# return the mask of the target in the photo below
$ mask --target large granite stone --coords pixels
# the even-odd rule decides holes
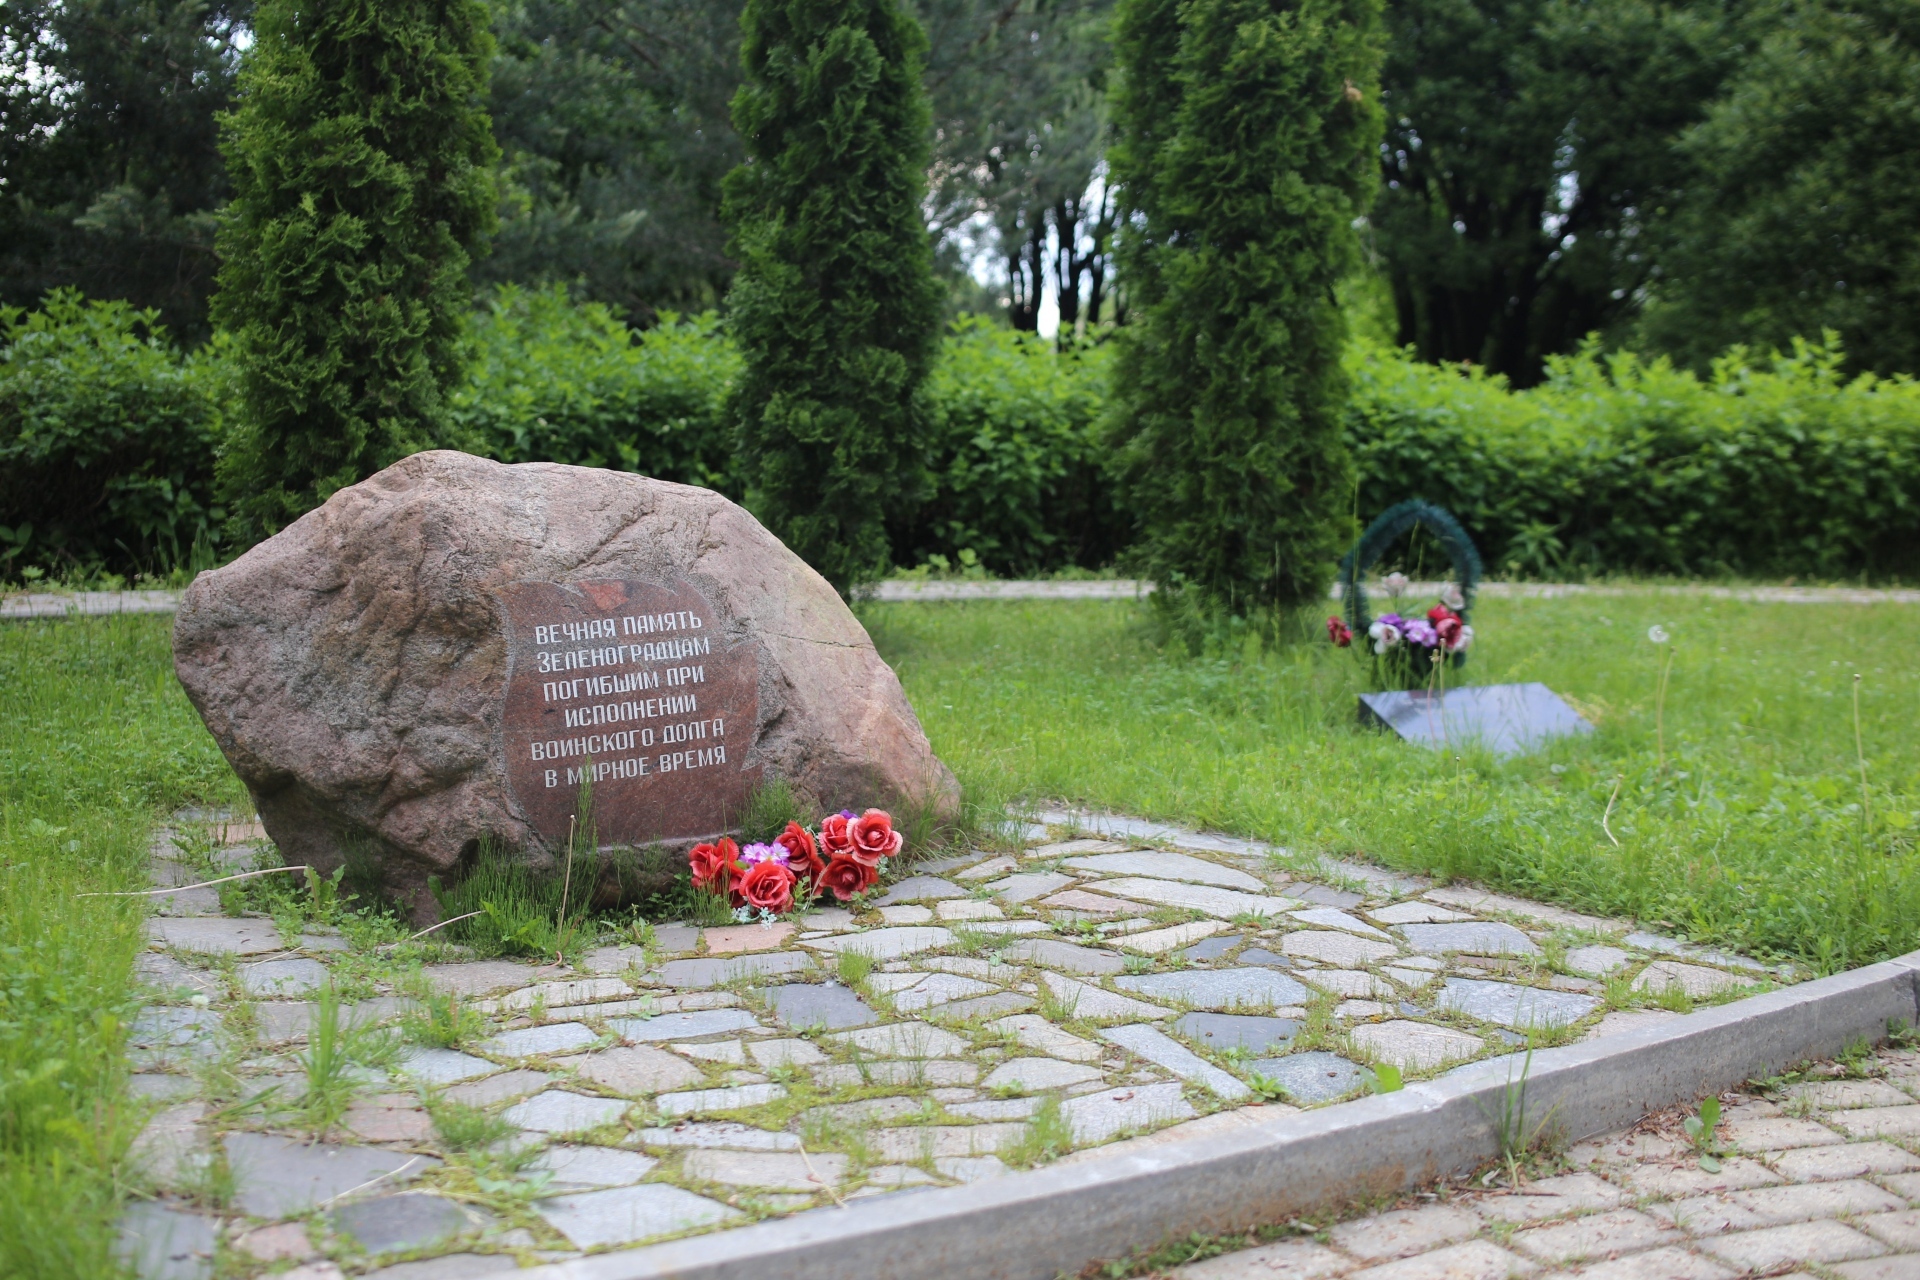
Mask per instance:
[[[823,1027],[830,1030],[867,1025],[877,1021],[879,1016],[853,991],[837,983],[818,984],[789,984],[768,988],[766,994],[777,1018],[786,1026],[794,1028]]]
[[[1234,968],[1218,970],[1198,970],[1118,978],[1115,985],[1154,999],[1176,1001],[1198,1009],[1214,1010],[1253,1009],[1304,1005],[1310,997],[1306,988],[1289,976],[1263,968]]]
[[[558,1231],[579,1248],[632,1243],[655,1236],[706,1226],[740,1217],[739,1211],[671,1185],[652,1183],[558,1197],[541,1202],[536,1210]]]
[[[1259,1059],[1248,1064],[1248,1070],[1278,1084],[1293,1101],[1308,1104],[1323,1102],[1350,1092],[1362,1082],[1366,1073],[1363,1067],[1337,1055],[1322,1051],[1310,1051],[1283,1057]]]
[[[234,1205],[246,1214],[262,1218],[281,1218],[305,1213],[327,1201],[379,1179],[380,1188],[389,1190],[440,1163],[434,1158],[370,1147],[306,1142],[278,1136],[233,1131],[222,1139],[235,1185]]]
[[[1511,925],[1498,922],[1475,921],[1459,923],[1411,924],[1399,926],[1399,931],[1414,951],[1432,954],[1459,952],[1477,955],[1510,955],[1535,956],[1540,954],[1538,947],[1520,930]]]
[[[1178,1081],[1111,1089],[1067,1099],[1061,1106],[1062,1115],[1069,1123],[1075,1144],[1081,1146],[1104,1142],[1127,1130],[1156,1128],[1175,1121],[1191,1119],[1197,1114],[1182,1095],[1183,1086]]]
[[[936,973],[925,976],[909,987],[895,993],[892,998],[895,1012],[904,1014],[948,1005],[953,1002],[996,993],[998,989],[990,984],[961,975],[942,973]]]
[[[950,1032],[919,1022],[908,1022],[836,1033],[828,1037],[864,1054],[888,1058],[943,1058],[966,1052],[967,1042]]]
[[[1501,982],[1450,977],[1436,999],[1437,1007],[1466,1014],[1471,1017],[1513,1028],[1561,1026],[1580,1020],[1603,1003],[1599,998],[1571,992],[1542,989]]]
[[[1423,690],[1382,692],[1360,695],[1362,722],[1389,728],[1406,741],[1436,749],[1453,751],[1479,745],[1499,757],[1522,753],[1556,737],[1592,733],[1594,728],[1543,683],[1526,683],[1462,686],[1437,692]]]
[[[579,1076],[621,1094],[631,1096],[685,1089],[705,1078],[699,1070],[678,1056],[646,1045],[616,1047],[569,1061]]]
[[[1113,993],[1050,971],[1043,971],[1040,976],[1044,984],[1064,1011],[1066,1017],[1100,1021],[1113,1020],[1159,1019],[1168,1016],[1168,1009]]]
[[[1404,1019],[1358,1025],[1349,1032],[1349,1039],[1376,1058],[1406,1069],[1424,1070],[1452,1061],[1459,1061],[1478,1056],[1486,1047],[1478,1038],[1452,1028]]]
[[[1355,967],[1379,962],[1398,954],[1398,948],[1389,943],[1354,936],[1341,932],[1318,930],[1290,932],[1282,938],[1281,951],[1285,956],[1305,958],[1340,967]]]
[[[582,690],[584,700],[545,704],[535,660],[545,655],[566,679],[648,676],[698,653],[709,679],[693,696],[750,712],[724,728],[728,756],[691,773],[690,752],[641,752],[595,787],[595,814],[602,840],[680,842],[716,833],[762,773],[783,778],[809,807],[958,808],[958,785],[933,754],[897,680],[835,590],[739,507],[715,493],[623,472],[540,463],[508,466],[448,450],[418,453],[347,489],[226,566],[200,574],[183,598],[174,631],[175,671],[289,861],[332,871],[355,844],[373,849],[388,884],[424,918],[437,912],[425,877],[450,874],[482,839],[498,839],[549,865],[578,784],[545,787],[527,743],[564,726],[562,712],[611,705],[637,685]],[[593,751],[604,770],[631,747],[612,742]],[[563,622],[580,634],[550,635],[535,624]]]
[[[1240,1049],[1259,1054],[1283,1051],[1298,1031],[1300,1024],[1292,1019],[1251,1015],[1194,1012],[1183,1015],[1172,1024],[1173,1031],[1212,1051]]]

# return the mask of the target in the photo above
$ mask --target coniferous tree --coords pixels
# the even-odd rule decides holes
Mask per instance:
[[[730,325],[746,362],[732,405],[749,507],[787,544],[842,590],[888,568],[887,515],[917,498],[924,481],[928,413],[923,384],[936,346],[941,299],[922,213],[929,116],[920,81],[925,39],[916,21],[894,0],[748,0],[742,20],[745,79],[732,110],[749,157],[725,182],[725,208],[739,265],[730,294]]]
[[[453,442],[442,396],[458,375],[458,341],[470,300],[466,269],[495,225],[493,166],[498,154],[482,104],[493,43],[480,0],[265,0],[256,11],[256,43],[241,72],[238,107],[223,123],[223,147],[235,193],[219,235],[223,260],[213,316],[235,339],[240,368],[240,418],[221,466],[237,531],[244,539],[267,535],[342,488],[413,452]]]
[[[1140,556],[1163,587],[1192,588],[1207,604],[1237,613],[1302,604],[1325,594],[1351,496],[1351,466],[1341,439],[1344,321],[1333,290],[1357,251],[1352,224],[1372,193],[1382,121],[1377,92],[1379,0],[1123,0],[1116,31],[1122,83],[1114,104],[1118,139],[1109,159],[1125,203],[1119,265],[1132,300],[1133,323],[1116,362],[1118,463],[1124,502],[1141,522]]]

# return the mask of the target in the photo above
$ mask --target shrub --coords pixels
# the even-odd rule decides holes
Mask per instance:
[[[1346,422],[1362,478],[1356,507],[1370,514],[1405,498],[1422,497],[1451,509],[1478,541],[1492,571],[1550,576],[1573,572],[1848,576],[1912,574],[1920,570],[1920,384],[1909,378],[1841,377],[1842,354],[1831,334],[1823,344],[1796,343],[1791,353],[1762,359],[1736,347],[1702,380],[1663,361],[1589,349],[1550,361],[1545,384],[1514,394],[1499,377],[1414,363],[1396,351],[1355,348],[1348,358],[1356,387]]]
[[[222,365],[211,352],[185,358],[171,345],[155,311],[137,311],[124,302],[87,302],[74,290],[51,292],[38,312],[0,307],[0,529],[0,578],[28,567],[58,571],[163,572],[185,567],[195,558],[209,562],[222,513],[212,497],[212,467],[222,424]]]
[[[1107,348],[1080,348],[1057,353],[1048,344],[977,317],[956,321],[946,338],[928,386],[934,427],[931,455],[932,499],[911,518],[895,524],[892,540],[895,564],[916,565],[937,554],[957,562],[967,550],[991,574],[1016,576],[1073,566],[1096,568],[1111,563],[1128,533],[1105,474],[1100,422],[1106,398]]]
[[[1334,290],[1358,255],[1353,225],[1373,193],[1383,119],[1378,100],[1378,0],[1121,0],[1115,22],[1116,57],[1124,70],[1114,104],[1116,140],[1109,159],[1122,195],[1120,266],[1134,302],[1115,365],[1117,478],[1126,501],[1141,520],[1140,564],[1165,585],[1192,588],[1203,605],[1239,614],[1322,599],[1338,552],[1352,474],[1341,431],[1345,323]]]
[[[563,285],[530,291],[503,285],[475,315],[468,338],[468,378],[450,397],[450,414],[457,427],[489,455],[505,462],[554,461],[635,472],[673,481],[727,490],[732,450],[723,404],[742,362],[712,313],[685,319],[664,312],[657,328],[632,331],[601,303],[571,303]]]

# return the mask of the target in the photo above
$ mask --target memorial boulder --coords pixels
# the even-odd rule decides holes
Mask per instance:
[[[591,779],[594,826],[601,846],[683,846],[734,827],[754,786],[782,779],[802,803],[822,811],[871,806],[944,817],[958,809],[958,786],[932,750],[893,673],[832,587],[736,504],[711,491],[610,471],[546,464],[503,465],[452,451],[419,453],[348,489],[225,567],[200,574],[186,594],[174,629],[176,673],[288,861],[329,871],[360,850],[375,863],[386,888],[432,918],[427,876],[450,876],[488,840],[544,866],[566,845],[585,779]]]

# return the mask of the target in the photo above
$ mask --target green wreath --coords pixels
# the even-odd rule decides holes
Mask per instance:
[[[1342,558],[1339,566],[1346,620],[1356,644],[1366,643],[1373,620],[1363,582],[1364,576],[1401,536],[1423,525],[1446,551],[1464,602],[1457,611],[1463,622],[1468,622],[1483,569],[1481,558],[1472,540],[1451,513],[1441,507],[1418,499],[1401,502],[1385,511],[1366,528],[1353,549]],[[1450,654],[1450,664],[1457,669],[1465,664],[1467,653],[1463,650]]]

